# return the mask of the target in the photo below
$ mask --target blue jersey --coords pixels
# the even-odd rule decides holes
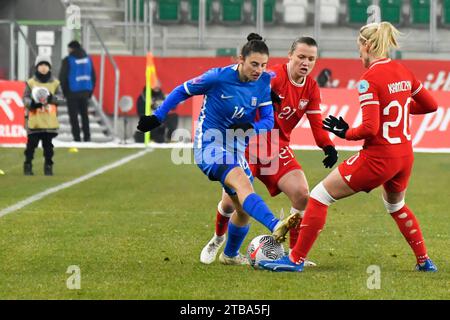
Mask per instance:
[[[274,124],[272,103],[270,93],[270,83],[271,77],[268,73],[264,72],[257,81],[242,82],[239,78],[238,65],[233,65],[221,68],[213,68],[202,75],[188,81],[174,89],[167,97],[163,103],[153,114],[162,122],[170,110],[175,108],[179,103],[194,95],[204,95],[203,105],[200,112],[194,140],[194,154],[196,163],[205,174],[212,180],[218,180],[222,182],[226,191],[230,194],[234,193],[225,186],[224,181],[227,173],[236,166],[242,167],[252,181],[251,173],[245,159],[245,149],[248,143],[248,137],[235,136],[232,130],[228,130],[233,124],[251,123],[256,134],[263,130],[271,130]],[[256,111],[259,110],[259,121],[255,122]]]
[[[225,145],[226,139],[226,130],[234,124],[245,123],[252,123],[257,134],[260,130],[269,130],[273,128],[273,109],[270,94],[270,83],[271,77],[265,71],[257,81],[242,82],[239,78],[239,74],[237,70],[237,65],[232,65],[222,68],[213,68],[200,76],[185,82],[182,86],[177,87],[167,98],[161,107],[154,113],[160,121],[164,120],[166,114],[180,102],[193,95],[204,95],[204,100],[198,120],[198,125],[195,134],[194,145],[194,149],[202,149],[215,141],[211,141],[211,134],[215,136],[215,130],[221,134],[223,139],[222,141]],[[255,123],[255,116],[258,108],[260,111],[260,121]],[[172,94],[176,95],[177,99],[171,99]],[[228,149],[237,146],[227,145]],[[206,130],[212,130],[210,135]],[[243,146],[237,147],[241,151]]]

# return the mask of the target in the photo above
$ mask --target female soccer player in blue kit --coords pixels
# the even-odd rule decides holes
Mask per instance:
[[[194,139],[194,156],[197,165],[211,181],[220,181],[224,189],[231,197],[236,207],[242,209],[232,216],[228,228],[229,238],[220,259],[223,264],[247,264],[246,258],[239,253],[239,249],[249,230],[249,215],[270,229],[276,239],[282,240],[289,229],[297,225],[301,215],[295,213],[282,220],[276,218],[259,195],[254,192],[251,172],[245,158],[245,149],[248,143],[249,134],[256,134],[272,129],[274,123],[270,89],[270,75],[265,72],[269,56],[269,49],[259,35],[252,33],[247,37],[248,41],[243,47],[237,64],[221,68],[213,68],[202,75],[186,82],[173,90],[152,116],[141,116],[137,129],[144,132],[152,130],[161,124],[169,111],[173,109],[181,102],[194,95],[204,95],[203,106],[200,113]],[[257,109],[260,115],[259,121],[254,121]]]

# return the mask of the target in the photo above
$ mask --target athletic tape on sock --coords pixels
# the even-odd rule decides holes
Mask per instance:
[[[229,213],[225,212],[222,208],[222,202],[221,200],[218,204],[218,211],[222,216],[230,218],[234,212],[233,210],[231,213]]]
[[[403,199],[399,202],[395,204],[392,204],[386,201],[382,195],[382,199],[385,206],[388,212],[391,214],[398,211],[403,207],[405,206],[405,200]]]
[[[310,197],[327,206],[329,206],[336,201],[328,192],[321,181],[319,184],[315,186],[311,192]]]

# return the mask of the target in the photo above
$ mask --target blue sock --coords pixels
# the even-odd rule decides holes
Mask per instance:
[[[248,214],[268,228],[272,233],[274,226],[280,221],[273,214],[267,206],[261,197],[255,193],[251,193],[244,201],[243,204],[243,208]]]
[[[242,227],[239,227],[235,225],[230,221],[228,225],[228,236],[225,247],[224,252],[225,255],[229,257],[234,257],[238,255],[239,251],[240,248],[248,232],[250,227],[250,225],[248,224]]]

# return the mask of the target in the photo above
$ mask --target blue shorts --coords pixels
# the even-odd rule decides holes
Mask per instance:
[[[253,183],[254,178],[244,155],[240,156],[229,152],[222,148],[218,149],[214,149],[206,147],[205,149],[195,149],[194,154],[195,160],[197,165],[208,178],[213,181],[220,181],[226,193],[230,195],[236,195],[236,191],[225,185],[225,179],[229,172],[236,167],[241,167],[248,177],[251,183]]]

